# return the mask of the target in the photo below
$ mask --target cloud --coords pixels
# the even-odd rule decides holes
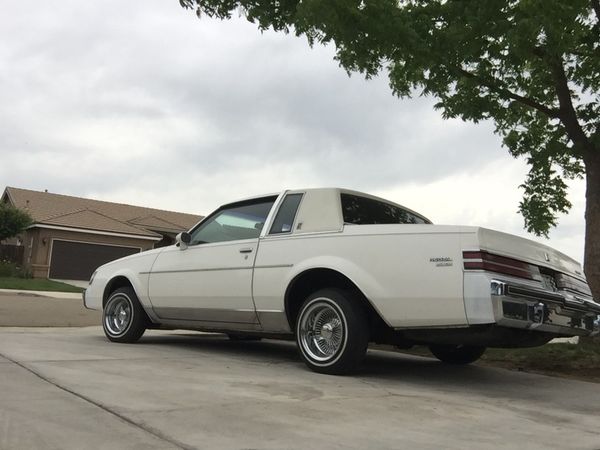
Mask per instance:
[[[333,60],[333,49],[320,46],[311,49],[303,38],[270,32],[260,33],[255,26],[239,18],[223,22],[206,18],[198,20],[174,1],[119,2],[112,0],[94,3],[63,0],[31,6],[14,1],[4,6],[0,24],[0,124],[0,178],[3,184],[205,214],[221,203],[241,197],[293,187],[340,186],[392,196],[437,220],[481,224],[522,234],[522,220],[516,213],[525,168],[510,158],[489,122],[475,125],[455,120],[443,120],[429,98],[394,99],[384,76],[367,81],[359,75],[348,76]],[[582,238],[581,185],[573,190],[574,211],[552,235],[552,243],[581,259]]]
[[[560,225],[551,231],[549,239],[533,236],[524,230],[523,218],[518,212],[518,206],[522,193],[518,188],[529,169],[522,160],[511,159],[507,160],[499,156],[496,160],[492,160],[481,166],[477,172],[471,173],[454,174],[425,183],[413,182],[380,190],[377,194],[385,198],[391,199],[423,214],[435,223],[480,226],[518,235],[551,246],[582,262],[585,230],[583,217],[585,208],[584,183],[580,181],[570,181],[570,199],[574,205],[569,214],[561,215],[559,219]]]

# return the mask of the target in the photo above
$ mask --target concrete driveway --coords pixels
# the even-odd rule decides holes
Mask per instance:
[[[14,326],[19,327],[69,327],[92,326],[101,324],[102,312],[85,309],[82,302],[81,294],[48,292],[0,291],[0,327]]]
[[[468,448],[557,448],[600,449],[600,388],[595,384],[481,367],[448,367],[431,359],[370,350],[363,371],[352,377],[323,376],[308,371],[298,357],[293,343],[273,341],[253,342],[232,342],[220,335],[158,331],[148,332],[137,345],[107,343],[99,327],[83,328],[0,328],[0,449],[75,449],[88,448],[125,449],[170,448],[281,449]]]

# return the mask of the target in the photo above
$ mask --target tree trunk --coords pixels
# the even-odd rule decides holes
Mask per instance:
[[[595,301],[600,302],[600,149],[592,149],[584,158],[587,184],[586,189],[586,211],[585,215],[586,225],[585,248],[584,265],[587,281],[592,291]]]

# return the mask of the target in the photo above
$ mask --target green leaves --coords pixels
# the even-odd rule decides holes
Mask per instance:
[[[0,241],[17,235],[27,227],[32,224],[32,219],[27,213],[16,208],[6,203],[0,202]]]
[[[567,199],[567,186],[557,171],[547,161],[535,162],[532,166],[525,182],[520,187],[524,189],[524,197],[519,205],[519,209],[525,220],[525,228],[530,232],[547,237],[551,228],[557,225],[557,213],[567,213],[571,207],[571,203]]]
[[[336,60],[347,72],[358,72],[370,77],[387,70],[393,94],[402,97],[420,93],[438,98],[436,106],[446,118],[457,118],[475,122],[491,118],[509,151],[514,157],[525,157],[532,168],[523,185],[524,198],[520,205],[527,230],[547,236],[549,228],[556,225],[557,214],[567,212],[571,205],[566,199],[567,187],[563,179],[583,176],[583,156],[600,150],[600,5],[597,0],[256,0],[180,0],[181,5],[213,17],[226,18],[241,7],[249,20],[258,24],[261,29],[270,28],[306,36],[310,44],[331,42],[336,45]]]

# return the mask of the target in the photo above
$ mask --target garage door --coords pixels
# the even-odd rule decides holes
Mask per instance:
[[[139,248],[95,244],[55,240],[53,241],[49,275],[50,278],[58,279],[79,280],[88,280],[95,269],[101,265],[116,259],[132,254],[140,252]]]

